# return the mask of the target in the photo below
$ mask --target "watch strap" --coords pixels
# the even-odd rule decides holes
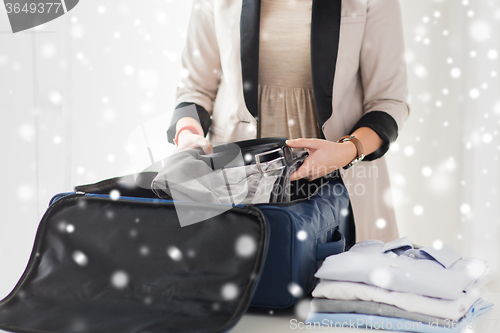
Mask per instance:
[[[342,142],[349,141],[353,142],[356,147],[357,151],[358,158],[362,156],[360,155],[364,155],[364,149],[360,140],[353,136],[346,135],[338,140],[338,142]]]
[[[341,143],[343,143],[347,141],[351,141],[355,146],[357,151],[357,157],[353,160],[346,166],[345,165],[344,169],[347,169],[364,159],[365,155],[364,154],[364,149],[362,144],[361,141],[354,136],[352,135],[347,135],[342,137],[336,142]]]

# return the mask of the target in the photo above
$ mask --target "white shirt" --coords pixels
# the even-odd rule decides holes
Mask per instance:
[[[315,276],[322,279],[337,280],[353,282],[360,282],[394,291],[407,292],[427,296],[453,300],[461,298],[476,287],[478,279],[484,275],[488,267],[486,260],[471,258],[461,258],[460,254],[450,245],[446,244],[439,249],[428,247],[416,249],[406,236],[385,244],[378,240],[368,240],[359,242],[347,252],[327,257]]]
[[[357,300],[378,302],[393,305],[407,311],[453,320],[459,320],[487,289],[483,287],[475,289],[467,294],[467,295],[456,300],[448,300],[418,295],[417,294],[391,291],[362,283],[321,280],[312,293],[313,297],[346,300]]]

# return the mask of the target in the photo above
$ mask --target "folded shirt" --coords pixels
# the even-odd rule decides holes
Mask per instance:
[[[458,320],[463,317],[470,307],[471,307],[487,289],[483,287],[470,292],[466,295],[456,300],[448,300],[424,296],[411,293],[399,292],[392,291],[362,283],[324,280],[321,280],[312,292],[313,297],[346,300],[357,300],[378,302],[393,305],[407,311],[453,320]]]
[[[410,332],[435,333],[457,333],[466,327],[472,327],[476,317],[488,311],[493,305],[493,304],[480,299],[472,305],[464,317],[457,323],[451,324],[448,326],[439,326],[430,322],[421,322],[400,318],[389,317],[374,315],[368,315],[352,313],[326,313],[310,312],[305,322],[311,326],[320,326],[354,328],[380,329]]]
[[[404,310],[393,305],[378,302],[366,301],[358,301],[340,300],[321,298],[313,298],[310,303],[312,312],[333,313],[357,313],[361,314],[400,318],[421,322],[430,323],[437,323],[438,326],[445,326],[454,325],[457,321],[444,318],[440,318]]]
[[[357,243],[347,252],[328,257],[314,276],[322,279],[337,280],[353,282],[360,282],[387,289],[452,300],[458,299],[477,288],[478,281],[486,272],[488,265],[485,260],[473,258],[461,258],[460,254],[450,245],[444,244],[439,249],[432,247],[427,247],[416,249],[406,236],[397,240],[385,244],[378,240],[368,240]]]

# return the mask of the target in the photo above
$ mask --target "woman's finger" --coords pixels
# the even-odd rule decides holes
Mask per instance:
[[[320,145],[322,140],[318,139],[298,138],[300,139],[288,140],[287,139],[286,143],[289,147],[294,148],[303,148],[314,149],[318,149]]]
[[[176,147],[175,151],[178,151],[188,149],[201,148],[205,154],[212,154],[213,152],[213,147],[211,143],[205,138],[202,136],[195,134],[186,134],[179,143],[180,144]]]
[[[212,144],[208,141],[206,141],[206,142],[202,147],[205,154],[212,154],[213,152],[213,148]]]

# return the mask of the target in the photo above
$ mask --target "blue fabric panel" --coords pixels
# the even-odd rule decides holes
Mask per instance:
[[[342,183],[338,181],[330,181],[320,192],[308,200],[286,205],[257,205],[264,215],[270,226],[270,234],[269,247],[263,271],[256,291],[253,297],[251,305],[259,307],[282,308],[290,307],[300,299],[290,293],[290,284],[294,283],[302,289],[302,295],[308,295],[315,286],[316,280],[314,276],[321,262],[317,260],[317,256],[321,258],[330,252],[338,254],[338,242],[321,248],[321,254],[317,253],[318,245],[332,242],[335,230],[339,228],[340,224],[349,222],[348,217],[341,213],[342,208],[348,210],[349,202],[347,191]]]
[[[295,233],[292,218],[289,214],[285,213],[279,209],[274,209],[271,207],[264,212],[265,220],[274,222],[269,224],[272,241],[269,241],[268,250],[266,258],[266,262],[259,281],[259,286],[255,292],[251,304],[255,306],[265,306],[269,304],[269,300],[272,300],[271,304],[276,304],[276,307],[285,308],[293,304],[294,300],[287,287],[292,281],[294,275],[292,257],[294,243],[290,235]]]

